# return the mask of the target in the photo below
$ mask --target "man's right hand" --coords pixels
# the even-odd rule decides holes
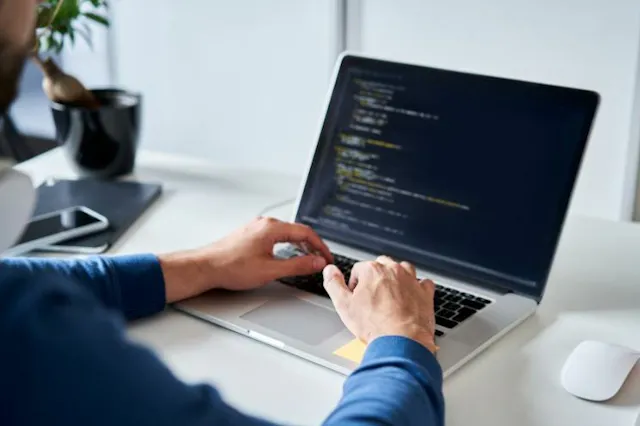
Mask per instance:
[[[379,337],[391,335],[407,337],[420,343],[434,353],[438,350],[434,340],[435,329],[434,300],[435,284],[429,280],[417,281],[415,267],[405,262],[398,263],[385,255],[372,262],[359,262],[354,266],[349,283],[345,283],[343,274],[333,264],[324,268],[324,286],[332,300],[340,317],[350,331],[363,342],[368,343]]]

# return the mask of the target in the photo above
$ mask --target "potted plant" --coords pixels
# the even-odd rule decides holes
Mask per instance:
[[[88,89],[76,78],[64,72],[52,56],[61,52],[66,45],[74,45],[79,36],[91,46],[91,30],[88,24],[92,22],[109,27],[108,0],[46,0],[37,9],[37,21],[32,59],[43,72],[43,90],[51,102],[51,108],[56,128],[56,140],[62,146],[70,161],[81,174],[102,178],[110,178],[130,173],[134,167],[138,141],[140,121],[140,95],[119,89]]]

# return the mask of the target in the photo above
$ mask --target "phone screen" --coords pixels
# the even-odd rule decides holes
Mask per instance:
[[[56,215],[31,221],[24,232],[18,244],[22,244],[52,235],[79,228],[99,222],[97,218],[88,214],[81,210],[68,210]]]

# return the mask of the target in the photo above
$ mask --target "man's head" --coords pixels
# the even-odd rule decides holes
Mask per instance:
[[[21,72],[28,53],[33,47],[32,43],[35,23],[36,7],[40,0],[0,0],[0,116],[6,112],[16,95]],[[25,175],[9,168],[7,164],[0,159],[0,253],[6,249],[14,242],[28,218],[34,203],[34,191],[29,178]]]
[[[21,72],[28,54],[33,47],[33,38],[35,25],[36,7],[40,0],[0,0],[0,114],[6,112],[10,104],[15,98]]]

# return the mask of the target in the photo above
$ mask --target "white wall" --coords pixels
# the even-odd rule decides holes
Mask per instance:
[[[148,0],[113,1],[115,70],[117,83],[144,94],[144,117],[143,146],[147,148],[203,157],[216,161],[240,164],[244,167],[283,170],[299,175],[312,147],[332,67],[338,52],[340,22],[337,1],[262,0],[158,0],[151,7]]]
[[[601,93],[602,103],[577,188],[571,211],[595,216],[625,220],[631,217],[638,162],[640,108],[633,103],[640,95],[638,87],[638,59],[640,52],[640,0],[459,0],[453,1],[431,0],[350,0],[358,6],[349,23],[360,32],[352,37],[352,47],[373,54],[421,62],[434,66],[592,89]]]

